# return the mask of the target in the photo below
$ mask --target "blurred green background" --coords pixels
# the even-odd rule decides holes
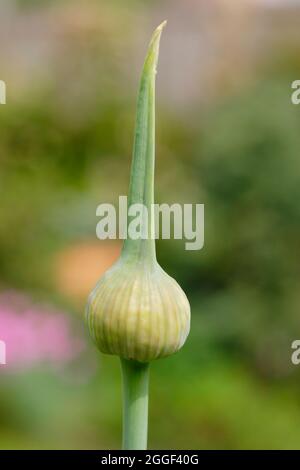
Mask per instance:
[[[300,368],[291,364],[291,343],[300,336],[300,182],[300,108],[291,104],[291,82],[300,78],[300,1],[166,0],[154,1],[2,0],[0,8],[0,78],[7,84],[7,104],[0,107],[0,289],[0,339],[7,341],[7,366],[0,366],[0,448],[119,448],[121,439],[121,385],[118,358],[100,355],[93,346],[83,325],[83,313],[87,294],[104,271],[118,256],[120,244],[96,240],[96,206],[102,202],[117,203],[119,195],[127,193],[133,136],[136,94],[141,66],[151,32],[164,18],[169,20],[162,39],[157,88],[157,131],[156,202],[205,203],[205,247],[200,251],[184,251],[184,241],[158,241],[158,259],[165,270],[179,281],[191,301],[193,329],[185,346],[176,356],[153,363],[151,372],[149,448],[162,449],[300,449]]]

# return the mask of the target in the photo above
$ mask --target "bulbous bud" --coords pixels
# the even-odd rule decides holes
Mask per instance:
[[[100,280],[90,295],[86,312],[87,322],[92,336],[99,349],[105,353],[118,355],[123,358],[144,362],[170,355],[180,349],[188,336],[190,325],[190,307],[186,296],[176,281],[166,274],[156,261],[155,246],[155,221],[151,209],[154,202],[155,121],[155,79],[160,37],[165,21],[154,31],[143,67],[138,97],[136,127],[129,192],[129,205],[140,204],[148,210],[142,212],[140,223],[142,237],[125,239],[120,259]],[[144,237],[145,232],[149,237]]]
[[[129,264],[120,259],[117,263],[104,274],[89,297],[86,313],[87,322],[91,335],[99,349],[105,353],[118,355],[124,358],[145,362],[170,355],[180,349],[188,335],[190,327],[190,307],[187,297],[176,281],[163,271],[156,261],[151,268],[147,263]]]

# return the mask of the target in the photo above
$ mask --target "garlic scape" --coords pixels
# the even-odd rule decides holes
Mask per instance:
[[[142,71],[138,98],[135,135],[128,201],[129,207],[135,204],[141,204],[148,209],[142,214],[141,231],[147,235],[134,240],[129,237],[125,240],[119,260],[109,269],[99,281],[89,297],[86,313],[87,324],[92,337],[101,352],[121,356],[124,391],[124,440],[123,444],[125,448],[145,448],[147,436],[148,362],[169,355],[180,349],[188,336],[190,325],[190,307],[186,296],[176,281],[161,268],[156,259],[154,216],[153,208],[154,200],[155,121],[155,79],[161,33],[166,21],[154,31]],[[128,224],[132,221],[129,215]]]

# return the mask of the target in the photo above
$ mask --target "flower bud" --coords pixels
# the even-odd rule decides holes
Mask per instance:
[[[142,225],[147,228],[148,237],[137,239],[126,238],[120,258],[102,277],[90,295],[86,312],[87,323],[92,337],[100,350],[105,353],[118,355],[123,358],[144,362],[170,355],[180,349],[188,336],[190,325],[190,307],[186,296],[176,281],[167,274],[156,261],[154,233],[155,233],[152,206],[154,202],[154,164],[155,132],[155,78],[160,36],[164,23],[155,30],[151,41],[141,77],[137,108],[136,128],[129,193],[129,205],[138,203],[144,205],[148,210],[143,214]]]
[[[121,260],[106,272],[90,296],[87,312],[87,318],[89,329],[94,340],[100,350],[105,353],[118,355],[124,358],[145,362],[169,355],[177,351],[184,343],[189,332],[190,322],[190,306],[185,294],[176,281],[172,278],[156,263],[152,266],[139,264],[131,266]]]

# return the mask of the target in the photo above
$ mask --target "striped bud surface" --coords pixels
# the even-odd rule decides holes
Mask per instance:
[[[190,306],[185,294],[176,281],[167,274],[163,270],[157,263],[152,267],[141,265],[128,266],[120,260],[101,279],[90,296],[87,311],[87,320],[90,332],[101,352],[118,355],[124,358],[145,362],[169,355],[177,351],[184,343],[189,332],[190,324]]]

